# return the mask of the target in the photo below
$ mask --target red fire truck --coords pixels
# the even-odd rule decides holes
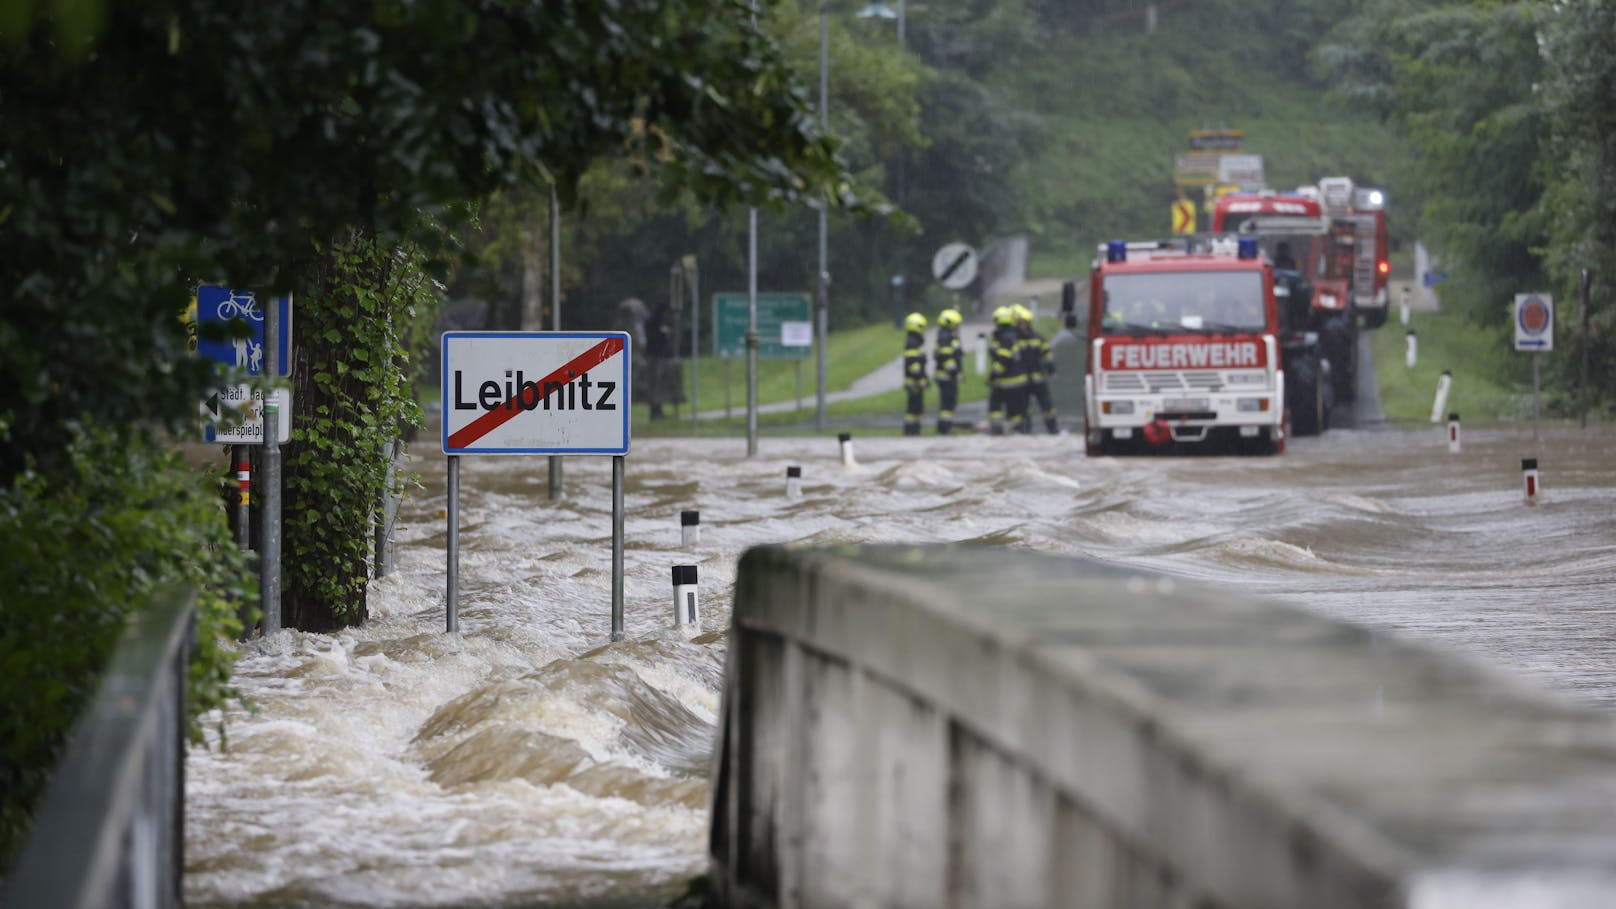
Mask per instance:
[[[1113,241],[1102,247],[1091,272],[1087,370],[1085,377],[1086,449],[1092,455],[1145,451],[1181,451],[1227,447],[1253,453],[1282,453],[1289,423],[1300,434],[1318,433],[1326,425],[1333,398],[1329,393],[1328,367],[1319,355],[1317,334],[1292,327],[1291,280],[1276,281],[1274,267],[1263,258],[1256,238],[1189,238],[1141,243]]]
[[[1261,192],[1228,194],[1217,200],[1212,217],[1211,232],[1255,236],[1278,270],[1296,273],[1301,293],[1310,294],[1311,306],[1306,326],[1320,336],[1323,355],[1333,367],[1333,390],[1337,400],[1353,399],[1357,372],[1357,333],[1360,324],[1373,330],[1386,322],[1388,266],[1384,195],[1379,189],[1355,186],[1349,177],[1331,177],[1292,193]]]

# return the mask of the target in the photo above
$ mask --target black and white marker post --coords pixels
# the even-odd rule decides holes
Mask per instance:
[[[1406,344],[1405,357],[1406,367],[1411,369],[1415,367],[1417,360],[1417,344],[1416,333],[1412,330],[1406,331]]]
[[[786,470],[786,494],[788,498],[796,498],[801,496],[801,466],[788,466]]]
[[[1444,370],[1440,375],[1433,405],[1430,421],[1434,423],[1439,422],[1441,414],[1444,412],[1451,385],[1452,377],[1450,371]]]
[[[1536,504],[1539,485],[1539,472],[1537,458],[1528,458],[1521,461],[1523,474],[1526,503],[1530,505]]]
[[[838,438],[840,449],[841,461],[844,467],[852,467],[856,465],[851,438],[851,434],[847,432],[838,433]]]
[[[674,599],[674,624],[676,628],[695,628],[699,626],[698,584],[698,570],[696,565],[676,565],[671,568]]]
[[[1456,454],[1461,452],[1460,425],[1460,418],[1457,412],[1448,414],[1448,449],[1450,453]]]
[[[693,510],[683,510],[680,515],[682,546],[692,546],[699,543],[700,533],[699,511]]]

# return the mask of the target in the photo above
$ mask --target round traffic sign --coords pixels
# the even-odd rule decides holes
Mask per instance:
[[[935,254],[932,263],[932,272],[935,278],[946,287],[952,290],[959,290],[969,285],[976,277],[978,266],[977,255],[974,249],[965,243],[955,242],[944,245]]]
[[[1518,308],[1518,318],[1522,329],[1529,335],[1541,335],[1548,326],[1550,317],[1547,307],[1542,298],[1536,295],[1532,295],[1527,297]]]

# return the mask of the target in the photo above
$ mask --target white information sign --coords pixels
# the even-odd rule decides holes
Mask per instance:
[[[442,337],[442,449],[447,454],[627,454],[630,442],[630,336],[623,332],[446,332]]]
[[[785,321],[780,324],[780,342],[782,347],[808,347],[813,345],[813,323],[804,321]]]
[[[201,412],[208,422],[204,427],[204,437],[207,442],[224,444],[259,445],[264,444],[263,409],[263,391],[244,384],[238,384],[222,389],[201,404]],[[290,441],[291,411],[291,397],[290,388],[275,388],[272,393],[277,409],[277,442],[284,443]]]
[[[1515,347],[1516,351],[1553,351],[1554,309],[1552,296],[1538,293],[1516,294],[1514,307]]]
[[[1218,177],[1220,183],[1247,185],[1263,184],[1265,180],[1263,156],[1259,154],[1233,154],[1225,153],[1218,158]]]

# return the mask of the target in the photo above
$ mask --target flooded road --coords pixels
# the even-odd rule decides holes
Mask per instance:
[[[853,439],[858,465],[844,468],[835,439],[765,437],[749,460],[743,439],[637,440],[626,463],[625,642],[610,643],[610,458],[568,458],[564,500],[549,502],[545,458],[465,457],[461,466],[460,635],[445,635],[445,458],[427,441],[411,462],[423,481],[401,510],[397,574],[371,584],[369,625],[333,636],[288,632],[244,644],[236,682],[257,708],[228,716],[229,751],[193,749],[188,765],[186,896],[193,906],[663,906],[705,869],[706,781],[736,562],[748,546],[782,542],[966,542],[1096,558],[1297,604],[1333,617],[1383,627],[1517,673],[1594,708],[1616,712],[1616,427],[1547,426],[1538,445],[1528,425],[1465,429],[1463,452],[1449,454],[1444,428],[1338,431],[1294,441],[1282,458],[1084,458],[1080,438],[974,436]],[[672,629],[671,565],[690,563],[700,566],[701,627],[687,634]],[[1538,504],[1525,505],[1520,458],[1537,456],[1543,473]],[[700,510],[701,541],[682,547],[679,512]],[[785,497],[789,465],[802,467],[802,497]]]

